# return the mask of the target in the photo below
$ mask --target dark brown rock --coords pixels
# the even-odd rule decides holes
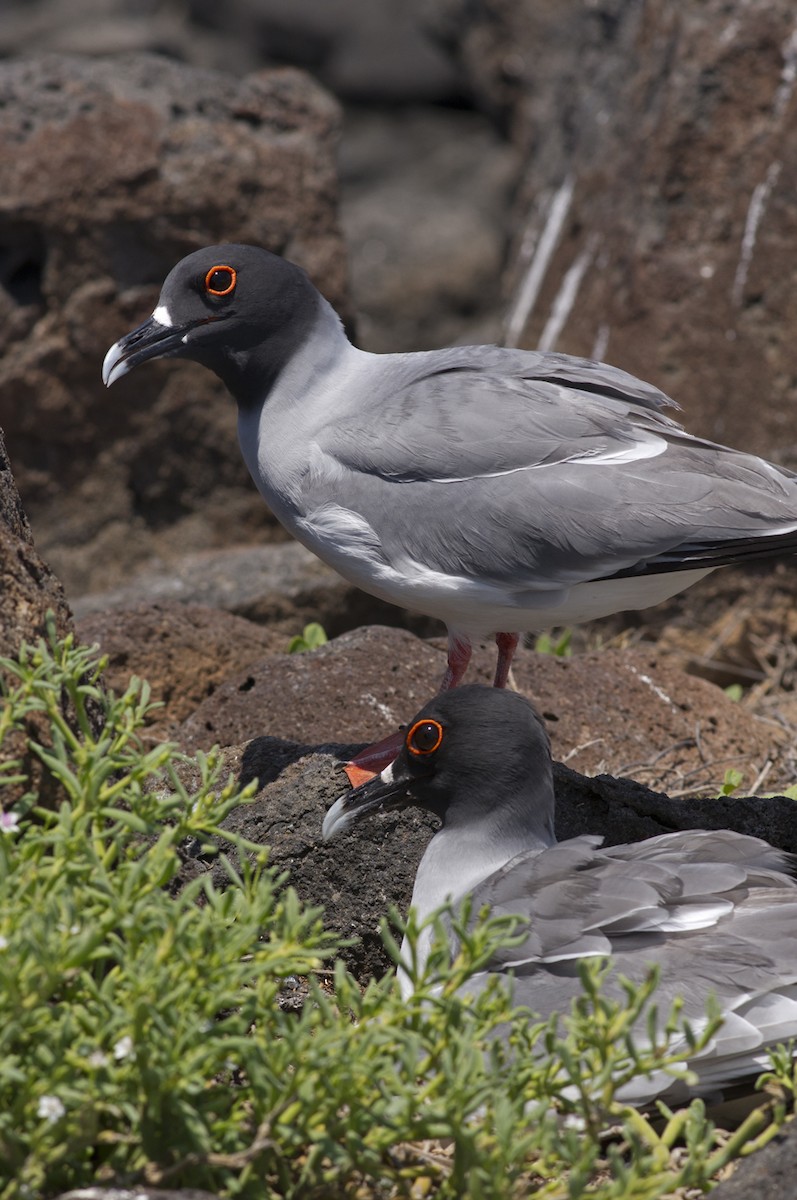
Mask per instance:
[[[356,937],[359,942],[342,956],[361,979],[384,973],[389,964],[378,929],[391,904],[404,911],[408,905],[417,864],[436,824],[430,816],[412,811],[382,815],[362,824],[347,838],[327,845],[321,841],[321,826],[326,809],[349,786],[338,760],[327,753],[313,752],[281,739],[260,738],[225,755],[225,764],[243,783],[255,778],[270,780],[252,803],[235,810],[224,824],[228,829],[270,848],[269,861],[274,868],[290,872],[288,881],[305,903],[324,906],[328,926],[347,937]],[[222,888],[228,882],[225,870],[218,864],[212,868],[215,882]],[[345,756],[345,746],[336,749]]]
[[[778,796],[718,796],[673,798],[651,790],[631,779],[602,776],[590,778],[579,775],[560,763],[556,763],[554,769],[557,803],[556,834],[561,840],[587,832],[599,832],[609,845],[635,841],[680,829],[731,829],[764,839],[797,855],[797,822],[792,798]]]
[[[32,543],[32,532],[17,489],[6,449],[4,435],[0,429],[0,520],[10,534],[30,544]]]
[[[749,1200],[753,1197],[758,1197],[762,1200],[792,1200],[797,1169],[797,1121],[792,1120],[762,1150],[739,1162],[730,1178],[723,1181],[711,1193],[713,1200]]]
[[[62,585],[34,548],[30,528],[16,488],[5,446],[3,435],[0,430],[0,655],[16,660],[23,643],[35,643],[49,634],[49,621],[56,636],[63,637],[72,630],[72,617]],[[53,804],[59,795],[59,788],[36,755],[28,747],[28,738],[45,745],[51,745],[49,721],[34,710],[26,718],[24,735],[19,731],[13,731],[5,737],[0,752],[4,760],[19,759],[21,772],[39,793],[39,802],[44,805]],[[26,792],[26,784],[12,784],[3,789],[2,806],[9,808]],[[0,682],[11,689],[20,682],[12,671],[1,669]],[[64,716],[70,718],[66,703],[62,701]]]
[[[465,342],[494,342],[500,337],[503,308],[502,279],[512,195],[521,165],[517,156],[483,115],[464,110],[422,108],[347,112],[340,154],[341,220],[349,252],[352,294],[356,306],[358,343],[370,352],[414,351]]]
[[[191,0],[187,9],[196,22],[228,36],[233,29],[241,42],[267,62],[289,61],[308,68],[339,96],[366,102],[385,104],[443,100],[460,95],[456,70],[451,60],[433,43],[422,24],[422,4],[412,0],[399,4],[375,4],[370,0],[326,0],[322,5],[315,0],[227,0],[222,9],[212,0]]]
[[[83,643],[96,645],[109,660],[103,675],[104,685],[119,694],[126,689],[133,675],[146,680],[150,687],[152,699],[162,706],[151,713],[150,737],[169,738],[175,726],[196,709],[232,673],[245,668],[254,657],[286,650],[287,640],[283,634],[231,614],[198,605],[164,603],[138,606],[130,610],[93,614],[77,622],[77,634]]]
[[[260,536],[282,537],[247,477],[236,443],[234,404],[211,374],[189,364],[158,364],[105,392],[99,374],[106,348],[151,311],[163,278],[180,257],[203,244],[232,240],[254,242],[288,255],[306,267],[322,291],[345,313],[343,248],[336,222],[335,152],[339,118],[336,103],[308,78],[291,69],[255,73],[243,79],[181,66],[156,56],[131,56],[105,62],[55,56],[0,64],[0,408],[22,496],[36,528],[39,545],[73,593],[116,583],[140,560]]]
[[[405,631],[380,627],[368,627],[345,634],[317,650],[290,656],[283,655],[251,662],[247,669],[232,677],[181,726],[180,740],[188,749],[204,749],[216,744],[230,746],[260,735],[297,741],[307,746],[377,740],[406,720],[436,691],[445,666],[445,653]]]
[[[79,597],[73,604],[78,618],[153,602],[196,604],[223,610],[265,625],[284,634],[286,639],[301,632],[307,622],[319,622],[331,637],[371,621],[405,626],[422,633],[439,632],[439,623],[369,596],[350,584],[296,541],[253,546],[236,546],[180,556],[168,567],[162,564],[139,572],[117,589]]]
[[[520,650],[514,670],[517,686],[534,701],[549,726],[554,754],[585,774],[628,774],[670,791],[719,790],[729,766],[743,769],[748,788],[768,758],[776,758],[780,737],[712,684],[689,676],[653,651],[634,649],[623,651],[606,650],[565,659]],[[261,734],[317,745],[326,742],[377,741],[411,718],[438,687],[445,665],[444,641],[425,642],[403,630],[371,627],[351,632],[310,653],[255,661],[221,686],[182,726],[181,737],[191,749],[233,744]],[[490,646],[477,650],[468,674],[469,681],[491,682],[496,650]]]
[[[185,5],[162,4],[159,0],[131,5],[125,0],[41,0],[33,5],[27,0],[4,0],[2,24],[0,28],[0,54],[2,58],[51,52],[97,56],[136,52],[152,52],[194,65],[227,70],[241,75],[262,64],[253,48],[230,30],[210,32],[189,22]]]
[[[56,633],[63,637],[72,627],[72,618],[61,583],[35,550],[30,528],[14,481],[2,431],[0,433],[0,655],[14,657],[23,642],[33,642],[46,634],[48,612],[53,612]]]
[[[683,407],[690,430],[795,464],[793,413],[796,398],[793,333],[797,317],[797,296],[784,262],[790,261],[797,232],[797,212],[792,201],[797,175],[794,6],[787,0],[642,5],[618,0],[592,6],[577,0],[436,0],[437,26],[456,48],[475,92],[502,118],[529,166],[517,206],[516,284],[520,284],[558,196],[562,229],[536,299],[522,325],[522,345],[543,343],[573,354],[598,354],[667,390]],[[570,270],[571,298],[566,300],[565,278]]]
[[[743,786],[752,787],[768,760],[776,764],[788,738],[781,729],[758,719],[713,684],[688,674],[667,655],[645,646],[595,651],[566,658],[527,654],[520,655],[515,674],[519,689],[533,699],[550,729],[554,754],[580,773],[628,776],[672,795],[719,790],[729,769],[742,771]]]

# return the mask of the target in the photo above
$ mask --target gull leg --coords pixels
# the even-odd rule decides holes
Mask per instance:
[[[448,658],[447,667],[438,691],[443,692],[460,685],[472,655],[472,647],[470,639],[466,635],[453,631],[449,631],[448,638]]]
[[[520,633],[503,632],[495,634],[495,639],[498,649],[498,656],[494,681],[494,686],[500,688],[506,687],[508,683],[511,689],[516,691],[517,689],[511,676],[511,663],[520,638]]]

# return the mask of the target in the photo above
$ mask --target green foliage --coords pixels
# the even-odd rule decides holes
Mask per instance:
[[[793,784],[777,792],[758,793],[763,798],[769,798],[777,796],[782,796],[789,799],[797,800],[797,784]]]
[[[90,653],[67,642],[24,650],[20,663],[1,662],[16,682],[8,690],[0,727],[2,739],[34,710],[48,714],[53,746],[32,743],[32,751],[63,784],[64,799],[57,813],[40,809],[29,791],[21,806],[26,815],[0,835],[0,1197],[44,1195],[94,1179],[139,1180],[187,1162],[176,1174],[189,1180],[208,1153],[250,1140],[255,1111],[250,1090],[230,1086],[240,1046],[262,1014],[273,1010],[282,977],[316,968],[338,945],[313,910],[302,910],[290,889],[279,894],[262,849],[237,840],[242,865],[238,872],[226,861],[229,888],[219,892],[205,873],[172,896],[167,889],[176,882],[186,842],[201,845],[224,837],[219,824],[232,809],[252,796],[221,777],[217,754],[198,758],[199,785],[189,793],[180,778],[181,757],[168,745],[145,750],[138,736],[147,708],[147,687],[134,679],[124,697],[105,699],[97,685],[98,666]],[[101,729],[93,732],[90,703],[105,709]],[[20,762],[5,763],[6,780],[20,780]],[[70,700],[74,720],[63,717],[64,695]]]
[[[728,768],[725,773],[721,787],[718,794],[720,797],[725,796],[729,796],[736,792],[743,783],[745,778],[744,772],[736,768]]]
[[[557,657],[571,657],[572,653],[571,645],[573,632],[571,628],[564,628],[557,638],[549,633],[541,633],[535,640],[534,648],[537,653],[550,654]]]
[[[739,702],[742,700],[744,692],[743,686],[739,683],[735,683],[729,685],[724,688],[725,695],[734,702]]]
[[[288,654],[299,653],[315,649],[327,643],[328,639],[326,632],[319,623],[311,622],[305,626],[301,635],[293,636],[288,645]]]
[[[655,977],[613,1002],[601,994],[602,967],[588,963],[582,970],[583,993],[566,1020],[541,1022],[520,1011],[494,979],[470,999],[461,992],[497,946],[513,944],[516,919],[449,915],[461,949],[450,964],[441,917],[426,970],[417,969],[418,926],[412,914],[406,926],[415,994],[405,1003],[392,976],[361,989],[338,961],[333,995],[312,977],[341,944],[265,864],[263,850],[221,830],[225,815],[252,796],[221,777],[217,754],[200,757],[188,790],[184,761],[170,745],[146,749],[138,739],[148,704],[146,685],[134,680],[121,698],[102,695],[94,655],[68,641],[26,649],[19,663],[0,663],[11,680],[0,722],[0,746],[36,710],[50,719],[52,745],[29,742],[30,749],[62,783],[64,800],[56,813],[41,808],[19,762],[4,762],[2,779],[25,794],[13,811],[0,814],[0,1199],[49,1198],[68,1188],[89,1185],[199,1187],[230,1197],[286,1197],[290,1200],[353,1196],[517,1197],[531,1194],[556,1200],[652,1200],[686,1186],[702,1189],[725,1162],[770,1137],[794,1097],[794,1066],[784,1051],[767,1078],[775,1119],[757,1112],[728,1145],[718,1139],[699,1101],[654,1123],[621,1101],[617,1088],[640,1073],[682,1070],[683,1054],[669,1048],[678,1012],[659,1023],[651,1006]],[[180,887],[185,847],[233,843],[238,867],[221,855],[227,885],[221,891],[204,872]],[[293,974],[310,975],[310,999],[299,1014],[279,1008],[280,987]],[[634,1030],[648,1029],[649,1048],[636,1046]],[[397,957],[396,937],[385,927],[386,946]]]

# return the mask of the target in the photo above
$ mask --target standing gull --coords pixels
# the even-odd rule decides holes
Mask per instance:
[[[608,957],[612,966],[603,993],[623,1000],[618,974],[639,983],[654,964],[661,974],[656,999],[664,1013],[680,997],[683,1017],[699,1028],[710,995],[718,1001],[724,1022],[707,1047],[690,1061],[702,1092],[716,1092],[765,1068],[769,1046],[797,1037],[797,859],[759,839],[729,831],[684,831],[602,849],[599,835],[582,836],[557,844],[554,833],[554,796],[550,750],[544,727],[529,702],[516,693],[474,686],[438,695],[409,722],[400,755],[377,777],[340,797],[325,815],[323,836],[330,840],[369,812],[416,805],[438,816],[443,825],[430,841],[417,870],[412,901],[421,922],[448,900],[457,904],[470,895],[474,914],[487,905],[494,914],[517,914],[527,926],[523,943],[500,951],[464,988],[472,992],[496,972],[511,979],[514,1000],[544,1017],[567,1011],[581,990],[577,962],[586,957]],[[660,1071],[623,1094],[641,1104],[670,1088],[673,1077]],[[421,968],[428,955],[431,930],[422,931],[418,957]],[[407,975],[400,973],[405,996],[411,988]]]
[[[474,639],[494,635],[498,646],[495,686],[504,687],[520,633],[655,605],[719,567],[797,551],[797,476],[759,458],[690,436],[662,411],[676,405],[657,389],[612,366],[566,355],[476,346],[380,355],[359,351],[348,341],[339,318],[298,266],[254,246],[223,244],[189,254],[169,273],[152,317],[110,348],[102,368],[107,386],[150,358],[175,357],[195,360],[217,373],[237,401],[239,442],[247,467],[269,507],[293,535],[348,580],[386,601],[442,619],[448,628],[448,660],[441,691],[461,683]],[[392,759],[402,742],[396,734],[370,757],[376,769]]]

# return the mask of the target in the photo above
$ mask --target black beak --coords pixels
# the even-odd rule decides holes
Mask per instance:
[[[338,835],[359,819],[375,811],[406,807],[413,803],[408,790],[418,778],[417,773],[409,774],[400,756],[380,774],[338,798],[326,814],[322,828],[322,837],[327,841]]]
[[[161,323],[153,315],[134,330],[114,344],[107,353],[103,362],[102,375],[103,381],[108,387],[139,364],[148,360],[173,354],[183,348],[185,335],[190,326],[177,327]]]

